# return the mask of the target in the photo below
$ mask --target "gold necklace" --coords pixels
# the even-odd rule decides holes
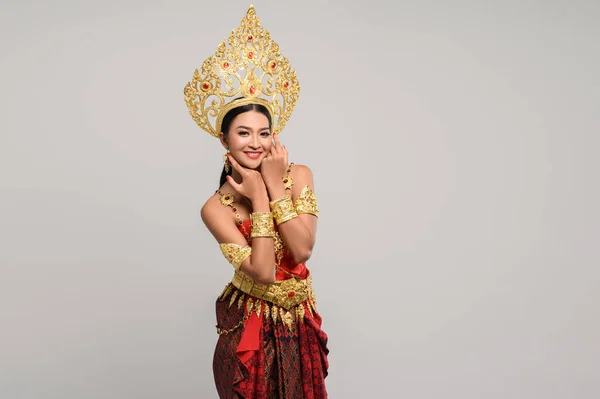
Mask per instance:
[[[242,226],[243,222],[240,215],[237,210],[237,207],[233,205],[236,201],[235,196],[231,193],[224,193],[219,190],[215,191],[220,195],[220,200],[221,204],[227,207],[231,207],[236,217],[238,226]],[[250,239],[250,234],[243,228],[243,234],[247,241]]]

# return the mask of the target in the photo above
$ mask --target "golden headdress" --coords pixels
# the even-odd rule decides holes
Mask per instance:
[[[262,104],[270,111],[272,123],[272,133],[277,134],[281,132],[289,118],[297,101],[300,89],[295,72],[291,67],[287,58],[281,55],[278,45],[272,40],[268,31],[264,30],[252,4],[237,29],[233,30],[226,41],[220,43],[215,54],[204,61],[200,71],[196,68],[191,82],[187,83],[184,89],[184,98],[190,114],[196,123],[215,138],[219,135],[223,118],[227,112],[233,108],[248,104]]]

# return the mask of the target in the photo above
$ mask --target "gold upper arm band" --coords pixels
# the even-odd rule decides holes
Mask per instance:
[[[232,243],[221,243],[220,248],[223,254],[227,260],[231,263],[235,270],[239,269],[243,261],[251,255],[251,246],[247,245],[243,247],[240,245]]]
[[[311,188],[307,184],[302,190],[298,197],[296,198],[295,207],[297,214],[306,213],[314,215],[318,217],[319,213],[318,209],[317,202],[315,195]]]

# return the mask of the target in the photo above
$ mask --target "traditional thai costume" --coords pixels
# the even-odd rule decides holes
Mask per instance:
[[[284,243],[276,226],[304,213],[318,216],[317,202],[310,186],[305,186],[293,202],[289,194],[271,201],[272,212],[252,212],[250,220],[243,221],[236,211],[233,194],[219,192],[222,205],[231,207],[237,217],[237,227],[247,240],[248,246],[221,242],[220,247],[224,256],[234,266],[234,275],[218,298],[216,304],[217,330],[219,337],[213,358],[213,368],[216,387],[220,398],[284,399],[305,398],[321,399],[327,397],[324,380],[327,374],[328,362],[327,336],[321,329],[322,320],[317,311],[315,295],[311,285],[311,275],[305,263],[296,263]],[[248,104],[261,104],[267,108],[273,121],[272,134],[280,133],[291,115],[299,94],[299,86],[296,74],[285,57],[280,54],[279,48],[262,25],[252,5],[239,26],[217,47],[217,52],[206,60],[184,89],[185,100],[191,115],[198,125],[217,138],[224,115],[233,108]],[[274,241],[276,281],[270,284],[261,284],[255,281],[239,267],[251,254],[253,237],[272,237]],[[286,190],[290,190],[293,184],[291,165],[283,179]]]

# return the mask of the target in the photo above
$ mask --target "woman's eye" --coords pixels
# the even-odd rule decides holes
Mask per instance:
[[[268,132],[263,132],[262,131],[261,136],[265,137],[269,137],[271,134]]]
[[[241,131],[237,133],[241,136],[249,135],[248,134],[248,132],[244,131]]]

